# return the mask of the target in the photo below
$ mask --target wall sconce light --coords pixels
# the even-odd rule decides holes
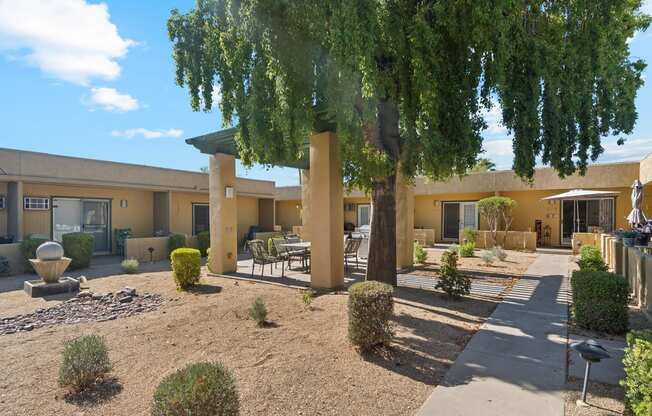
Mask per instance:
[[[228,187],[225,187],[225,195],[226,199],[233,199],[234,197],[235,191],[234,193],[234,188],[230,186],[226,186]]]
[[[128,206],[128,200],[124,199],[120,200],[120,207],[123,208],[127,208]]]

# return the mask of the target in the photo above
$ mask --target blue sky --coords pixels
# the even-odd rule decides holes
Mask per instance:
[[[193,6],[194,0],[89,1],[81,0],[0,0],[0,118],[2,122],[1,147],[191,170],[207,165],[207,157],[184,143],[184,139],[222,128],[219,112],[195,113],[190,110],[187,92],[174,84],[174,66],[166,30],[166,20],[173,6],[185,11]],[[635,160],[652,151],[652,81],[640,90],[637,101],[640,121],[624,147],[615,146],[615,137],[604,140],[606,151],[599,162]],[[485,115],[490,127],[485,133],[485,154],[501,168],[509,168],[512,162],[511,141],[501,124],[497,109]],[[298,184],[298,172],[292,169],[254,167],[248,171],[238,165],[238,176],[274,180],[280,185]],[[644,58],[652,67],[652,29],[635,37],[630,43],[632,56]],[[652,14],[652,0],[648,0],[644,10]],[[647,68],[646,79],[651,79],[652,69]]]

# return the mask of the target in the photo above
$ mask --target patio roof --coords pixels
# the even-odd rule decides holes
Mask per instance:
[[[570,191],[547,197],[541,199],[544,200],[571,200],[592,199],[596,199],[616,196],[620,193],[616,191],[601,191],[593,190],[575,189]]]

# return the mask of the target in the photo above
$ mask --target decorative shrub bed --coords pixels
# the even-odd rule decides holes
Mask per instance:
[[[623,362],[626,374],[625,379],[620,383],[625,387],[626,405],[634,416],[648,416],[652,414],[652,330],[644,331],[632,331],[627,336],[627,342],[628,346],[625,351]]]
[[[25,272],[32,273],[36,273],[31,264],[28,260],[36,258],[36,248],[48,240],[37,238],[33,238],[29,237],[20,242],[20,251],[23,259],[24,267]]]
[[[623,277],[612,273],[597,271],[575,271],[572,276],[571,283],[573,295],[572,314],[577,325],[583,328],[602,332],[619,334],[626,332],[628,325],[628,310],[629,290],[627,282]]]
[[[348,312],[348,336],[350,341],[362,350],[367,350],[379,345],[388,344],[394,334],[393,327],[390,321],[393,316],[394,305],[393,300],[393,287],[387,284],[375,281],[357,282],[349,287]]]
[[[152,416],[178,416],[182,415],[203,416],[235,416],[239,414],[239,399],[235,380],[231,373],[221,363],[194,363],[165,377],[159,385],[154,394],[151,412]]]
[[[171,264],[173,272],[173,277],[179,289],[185,290],[199,282],[200,276],[200,268],[201,258],[199,250],[191,248],[178,248],[171,253]]]
[[[90,266],[92,256],[94,247],[94,238],[91,234],[83,233],[69,233],[62,236],[62,245],[66,256],[72,259],[70,266],[70,269],[77,269],[86,268]]]

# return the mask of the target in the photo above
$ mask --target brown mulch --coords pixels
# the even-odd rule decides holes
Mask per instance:
[[[347,341],[347,294],[329,294],[317,297],[309,310],[303,306],[300,292],[291,288],[212,277],[203,278],[201,286],[191,293],[176,292],[169,272],[113,276],[89,281],[90,290],[108,292],[129,286],[143,292],[159,294],[166,300],[157,310],[104,322],[91,322],[42,328],[0,337],[0,369],[0,415],[148,415],[153,391],[164,376],[188,363],[200,361],[220,361],[233,371],[237,380],[243,415],[410,415],[416,412],[474,333],[495,308],[496,300],[474,298],[452,301],[438,293],[406,288],[397,289],[395,311],[396,335],[391,347],[373,354],[360,355]],[[109,378],[92,390],[73,396],[56,384],[63,341],[88,333],[96,333],[106,338],[114,368]],[[9,316],[56,304],[66,299],[32,300],[21,291],[0,293],[0,316]],[[270,326],[259,328],[248,317],[247,309],[257,296],[262,296],[268,306]]]

